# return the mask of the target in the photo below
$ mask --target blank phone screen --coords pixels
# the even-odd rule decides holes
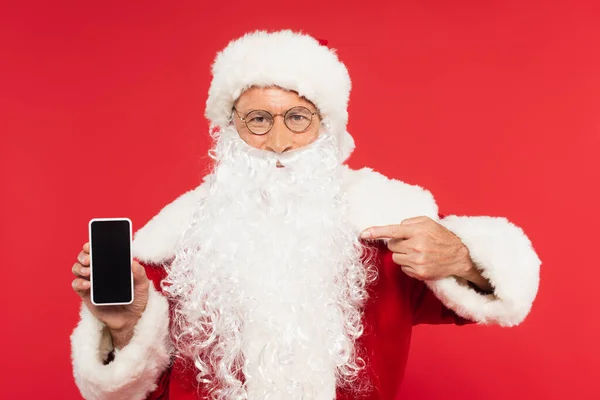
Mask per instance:
[[[92,274],[92,287],[93,300],[95,304],[129,303],[132,299],[131,252],[131,228],[129,220],[113,220],[99,221],[91,221],[90,229]]]

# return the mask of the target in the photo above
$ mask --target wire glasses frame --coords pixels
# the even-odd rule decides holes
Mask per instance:
[[[263,135],[269,132],[273,128],[275,117],[279,116],[283,117],[285,126],[295,133],[303,133],[311,126],[313,117],[319,113],[314,112],[303,106],[296,106],[288,110],[284,113],[273,114],[265,110],[252,110],[242,117],[234,106],[232,109],[241,121],[243,121],[250,132],[257,135]]]

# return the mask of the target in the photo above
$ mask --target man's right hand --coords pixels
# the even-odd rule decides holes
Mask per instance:
[[[86,243],[77,258],[77,262],[72,266],[72,271],[76,278],[72,282],[73,289],[82,299],[85,305],[96,318],[106,325],[110,332],[113,340],[114,347],[119,349],[127,345],[133,336],[134,328],[145,309],[147,304],[150,281],[147,277],[144,269],[136,260],[132,264],[132,268],[134,283],[134,299],[133,303],[128,305],[106,306],[97,306],[91,303],[90,288],[90,267],[89,243]]]

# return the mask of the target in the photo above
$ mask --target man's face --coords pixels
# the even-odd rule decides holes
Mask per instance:
[[[256,148],[273,152],[280,153],[301,148],[311,143],[317,139],[320,129],[320,119],[318,114],[314,115],[308,128],[302,132],[297,133],[289,129],[284,122],[283,117],[275,116],[273,126],[266,134],[258,135],[250,131],[245,122],[241,119],[253,110],[265,110],[273,115],[278,114],[283,115],[287,111],[295,107],[302,106],[313,112],[318,111],[313,103],[299,96],[294,92],[275,87],[260,88],[256,87],[247,90],[238,98],[233,115],[233,120],[240,137],[249,145]]]

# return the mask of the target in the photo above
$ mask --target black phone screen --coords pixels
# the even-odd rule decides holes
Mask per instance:
[[[131,224],[129,220],[93,220],[90,225],[91,262],[92,299],[95,304],[131,303],[132,299],[131,248]]]

